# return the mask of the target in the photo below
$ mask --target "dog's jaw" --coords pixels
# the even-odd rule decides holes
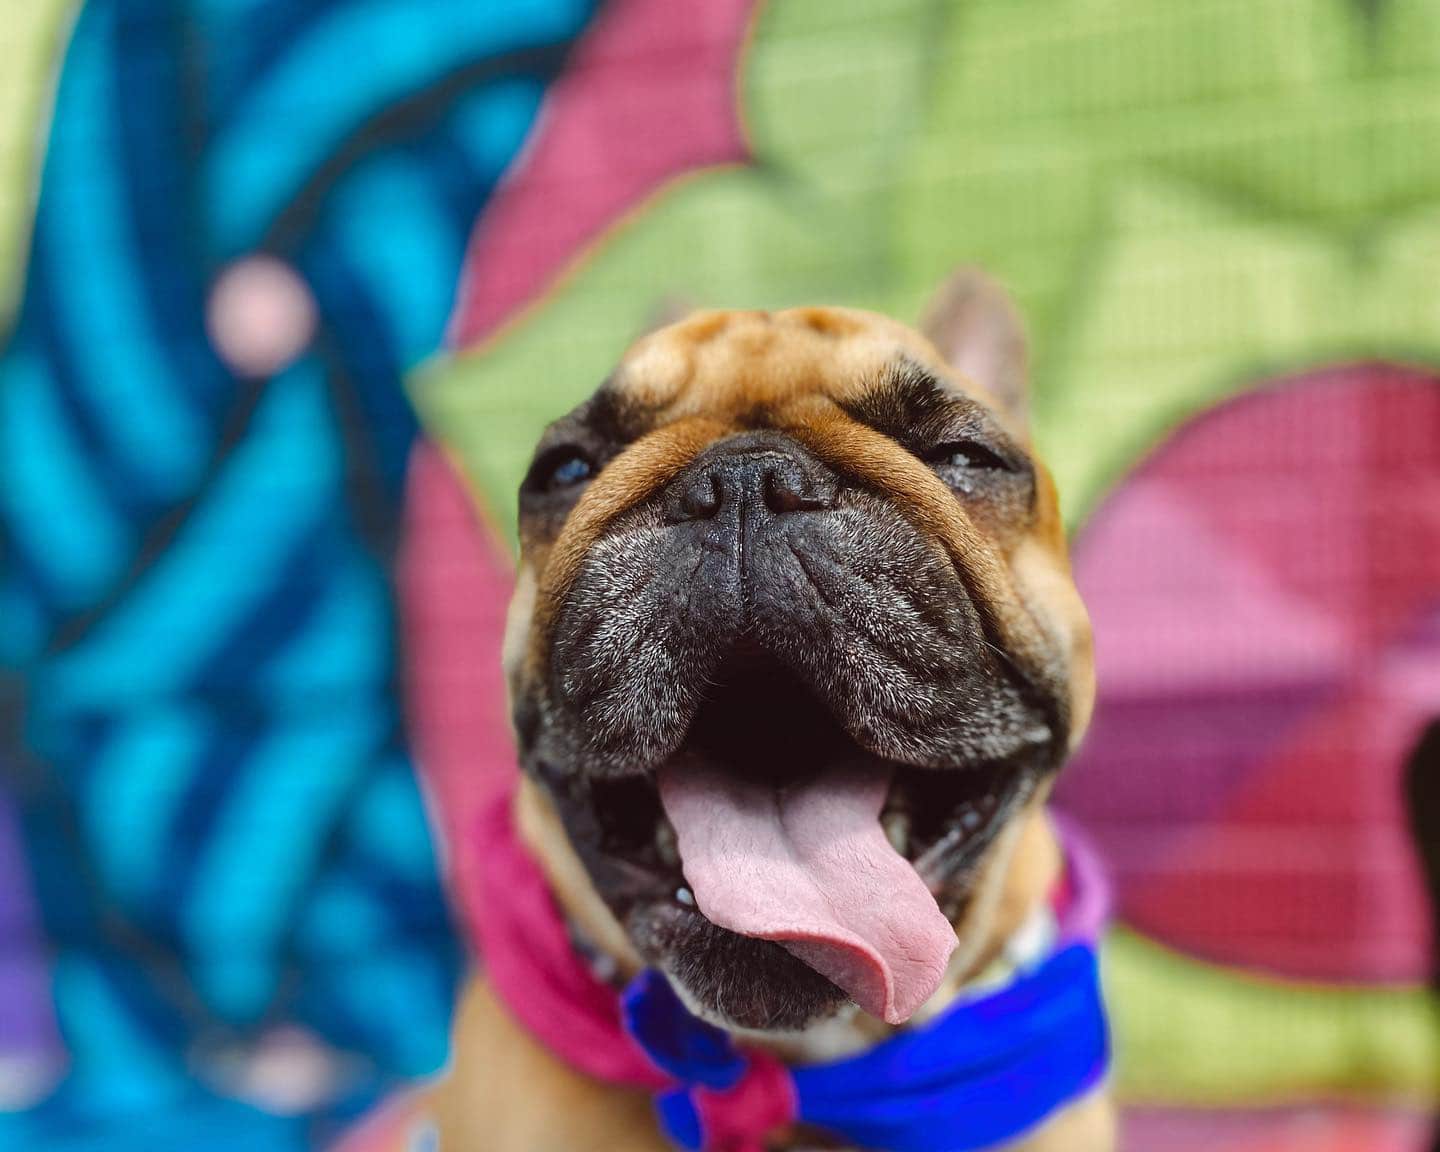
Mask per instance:
[[[940,986],[911,1019],[918,1026],[941,1015],[979,974],[988,969],[1034,911],[1049,899],[1062,869],[1061,854],[1041,794],[1002,833],[975,881],[972,902],[956,923],[957,945]],[[606,958],[608,977],[621,987],[646,965],[631,938],[598,893],[568,836],[549,792],[532,779],[523,777],[515,799],[515,821],[522,843],[538,864],[574,935],[591,951]],[[803,1027],[788,1030],[740,1028],[691,994],[683,982],[675,982],[676,991],[692,1014],[731,1031],[750,1045],[766,1048],[788,1063],[800,1065],[837,1060],[870,1048],[898,1030],[847,1003]]]

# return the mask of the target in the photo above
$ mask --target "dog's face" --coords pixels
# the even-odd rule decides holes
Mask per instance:
[[[928,327],[936,343],[884,317],[838,309],[700,313],[639,340],[595,396],[545,431],[520,494],[522,561],[505,654],[523,767],[555,809],[573,854],[636,955],[667,972],[692,1005],[719,1022],[749,1028],[797,1029],[851,1000],[892,1022],[906,1018],[937,986],[958,937],[979,930],[977,887],[991,873],[1005,832],[1034,809],[1088,717],[1092,692],[1088,623],[1070,580],[1053,485],[1027,447],[1016,383],[1021,352],[1010,312],[981,281],[963,277],[943,295]]]

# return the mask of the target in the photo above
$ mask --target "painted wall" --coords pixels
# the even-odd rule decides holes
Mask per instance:
[[[0,1146],[177,1146],[224,1130],[241,1147],[314,1147],[393,1087],[438,1068],[463,949],[443,891],[466,890],[475,862],[436,854],[511,765],[496,660],[516,484],[540,427],[593,389],[659,298],[751,306],[834,301],[914,316],[930,287],[957,263],[981,263],[1013,289],[1032,332],[1037,440],[1057,470],[1096,627],[1102,691],[1094,729],[1060,796],[1096,833],[1117,876],[1122,918],[1105,952],[1131,1146],[1140,1149],[1417,1149],[1440,1081],[1440,1044],[1424,994],[1431,921],[1404,800],[1407,765],[1440,699],[1440,149],[1440,12],[1422,0],[1025,0],[523,1],[499,5],[371,0],[91,0],[75,12],[53,1],[20,6],[0,79],[0,706],[0,1083],[12,1085]]]

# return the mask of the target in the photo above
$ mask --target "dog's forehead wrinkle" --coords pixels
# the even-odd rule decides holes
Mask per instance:
[[[943,372],[941,357],[923,337],[887,317],[855,310],[807,308],[777,312],[700,312],[638,340],[624,358],[609,387],[666,418],[697,410],[734,415],[750,406],[780,403],[808,394],[848,399],[896,362],[929,363],[937,374]]]
[[[617,378],[618,373],[613,373],[596,390],[568,412],[551,422],[541,434],[537,447],[537,455],[559,444],[575,441],[597,441],[613,447],[620,447],[636,439],[649,429],[653,421],[653,412],[626,392]]]

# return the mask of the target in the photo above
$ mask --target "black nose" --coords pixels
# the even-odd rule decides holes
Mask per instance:
[[[709,448],[678,478],[673,508],[678,520],[714,519],[725,515],[764,517],[834,507],[838,485],[832,473],[794,440],[776,434],[755,433],[732,437]]]

